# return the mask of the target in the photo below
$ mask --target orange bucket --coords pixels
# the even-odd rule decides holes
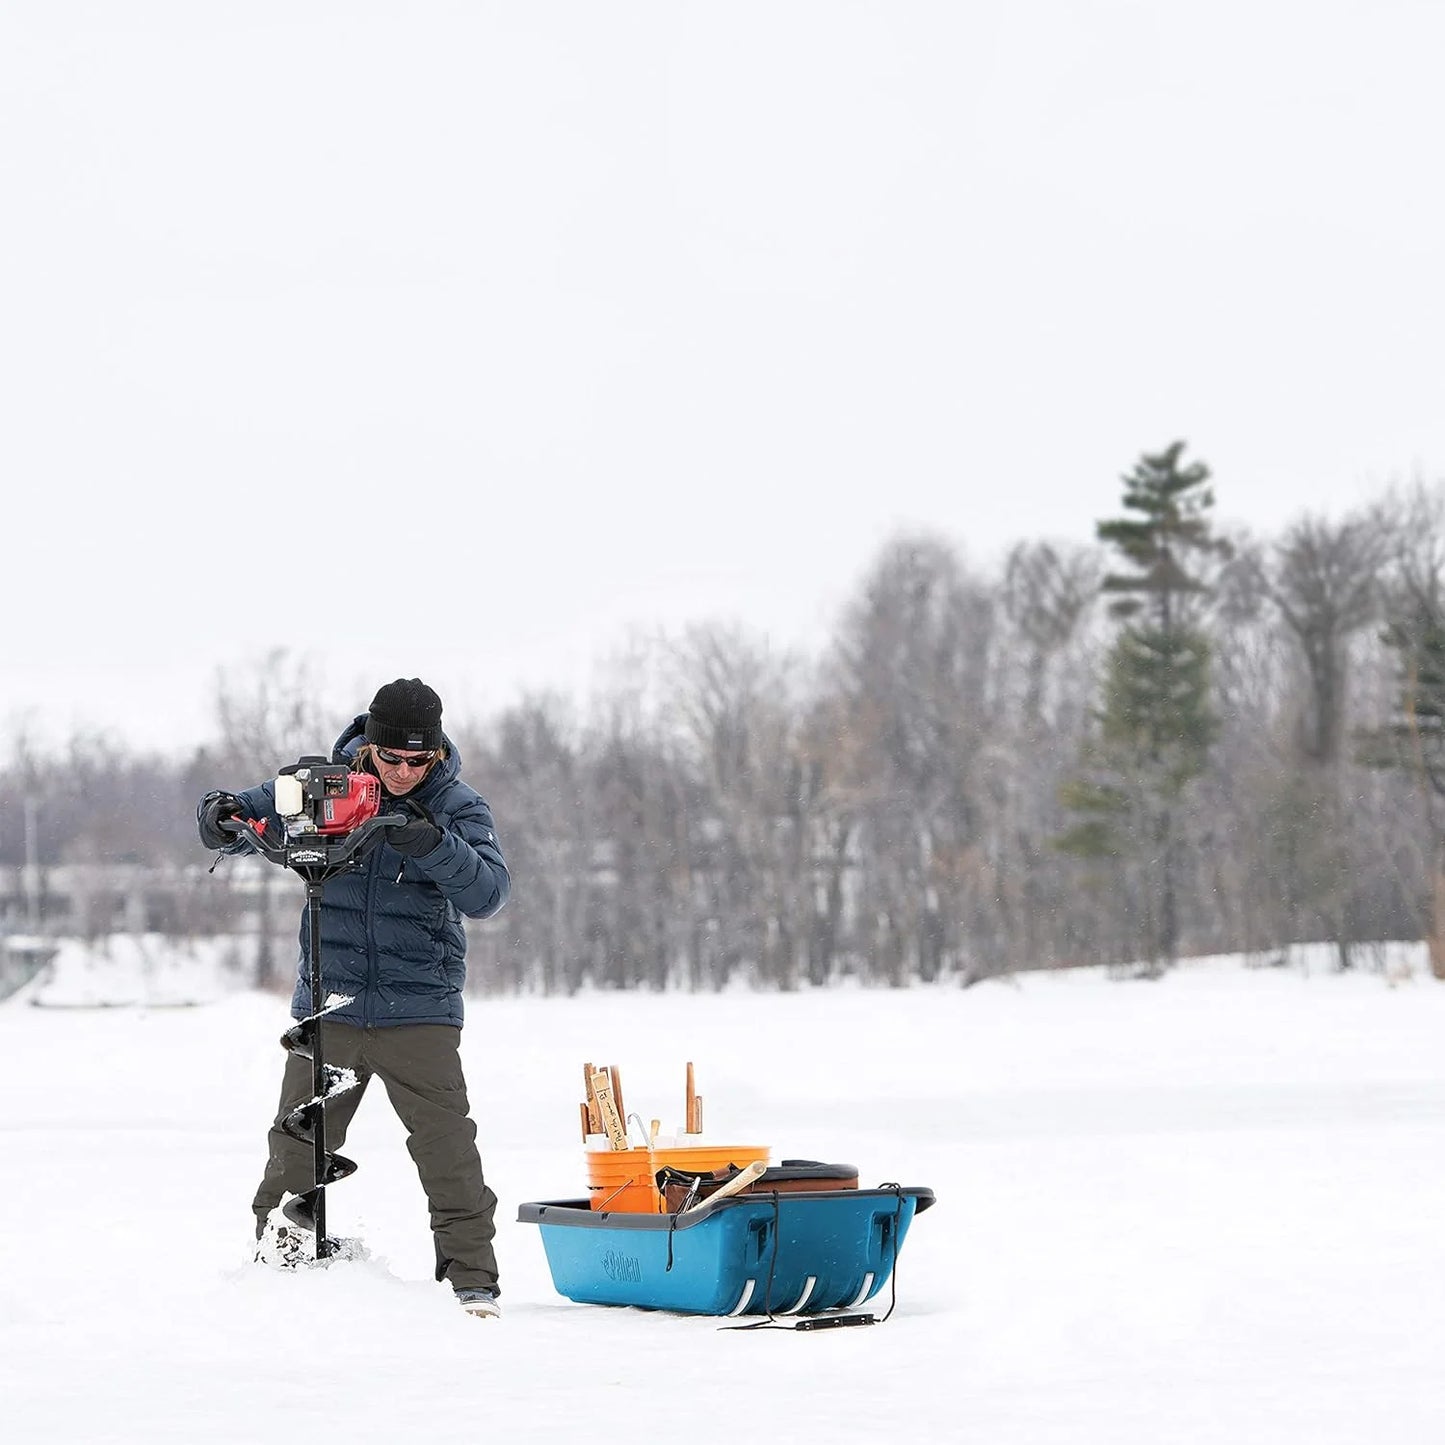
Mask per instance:
[[[630,1213],[665,1213],[664,1201],[655,1184],[655,1174],[664,1167],[705,1174],[734,1165],[741,1167],[758,1160],[767,1163],[770,1153],[768,1146],[699,1146],[688,1147],[586,1151],[590,1208],[597,1210]]]

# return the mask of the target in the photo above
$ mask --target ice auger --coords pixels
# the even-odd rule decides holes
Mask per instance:
[[[379,779],[318,757],[303,757],[298,763],[282,769],[275,781],[275,809],[283,827],[279,836],[270,831],[267,819],[229,820],[221,824],[266,859],[297,872],[306,886],[312,1012],[282,1034],[281,1046],[312,1063],[313,1094],[280,1123],[283,1133],[313,1148],[313,1187],[286,1201],[282,1211],[294,1224],[314,1232],[316,1259],[328,1258],[335,1243],[327,1237],[325,1187],[355,1172],[356,1163],[326,1149],[325,1103],[356,1085],[353,1073],[324,1062],[323,1021],[326,1014],[350,999],[323,1000],[322,987],[321,903],[325,883],[357,867],[388,828],[406,823],[405,813],[379,815],[381,795]]]

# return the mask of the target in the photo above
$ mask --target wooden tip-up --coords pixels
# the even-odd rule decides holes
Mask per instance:
[[[601,1119],[596,1106],[596,1101],[592,1086],[593,1066],[590,1062],[583,1063],[584,1086],[584,1107],[587,1112],[587,1132],[594,1134],[602,1132]]]
[[[630,1148],[625,1121],[628,1117],[623,1099],[620,1071],[616,1066],[598,1065],[586,1060],[583,1065],[584,1099],[580,1106],[579,1115],[584,1141],[590,1136],[605,1134],[612,1149]],[[703,1099],[697,1092],[694,1063],[686,1063],[686,1092],[681,1131],[685,1135],[697,1135],[703,1132]],[[647,1148],[655,1146],[661,1127],[660,1119],[651,1119]]]
[[[602,1130],[607,1136],[612,1149],[619,1150],[628,1148],[626,1132],[614,1099],[612,1082],[610,1074],[598,1068],[591,1076],[591,1084],[602,1126]]]

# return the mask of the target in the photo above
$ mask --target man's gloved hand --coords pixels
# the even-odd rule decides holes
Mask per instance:
[[[213,790],[202,798],[197,811],[198,833],[203,846],[209,849],[222,849],[235,841],[235,835],[220,828],[221,822],[237,817],[241,811],[241,804],[234,794],[219,790]]]
[[[389,829],[386,836],[387,842],[398,852],[408,857],[417,858],[429,853],[439,844],[442,838],[442,832],[429,809],[419,802],[411,799],[399,799],[398,803],[401,810],[411,815],[406,823],[400,827]]]

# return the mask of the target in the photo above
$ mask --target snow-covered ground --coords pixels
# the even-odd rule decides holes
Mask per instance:
[[[129,1442],[716,1440],[729,1430],[771,1441],[1147,1444],[1440,1445],[1445,1424],[1445,992],[1410,948],[1384,974],[1334,975],[1322,954],[1284,969],[1251,969],[1229,960],[1186,966],[1159,983],[1111,982],[1097,972],[1026,976],[970,989],[473,1001],[463,1043],[489,1180],[498,1193],[505,1318],[468,1319],[433,1281],[424,1200],[383,1093],[367,1095],[347,1146],[362,1168],[327,1196],[334,1230],[364,1237],[372,1259],[288,1276],[251,1264],[250,1206],[280,1071],[284,1000],[197,983],[198,1008],[134,1005],[101,1009],[30,1006],[87,1000],[59,973],[0,1004],[0,1438],[29,1445]],[[865,1185],[891,1180],[933,1187],[939,1203],[916,1220],[899,1259],[896,1312],[879,1328],[815,1333],[721,1331],[718,1320],[576,1305],[555,1294],[535,1227],[514,1222],[517,1203],[584,1192],[577,1109],[583,1060],[620,1066],[628,1108],[676,1125],[686,1060],[695,1061],[711,1141],[766,1141],[774,1155],[856,1163]]]

